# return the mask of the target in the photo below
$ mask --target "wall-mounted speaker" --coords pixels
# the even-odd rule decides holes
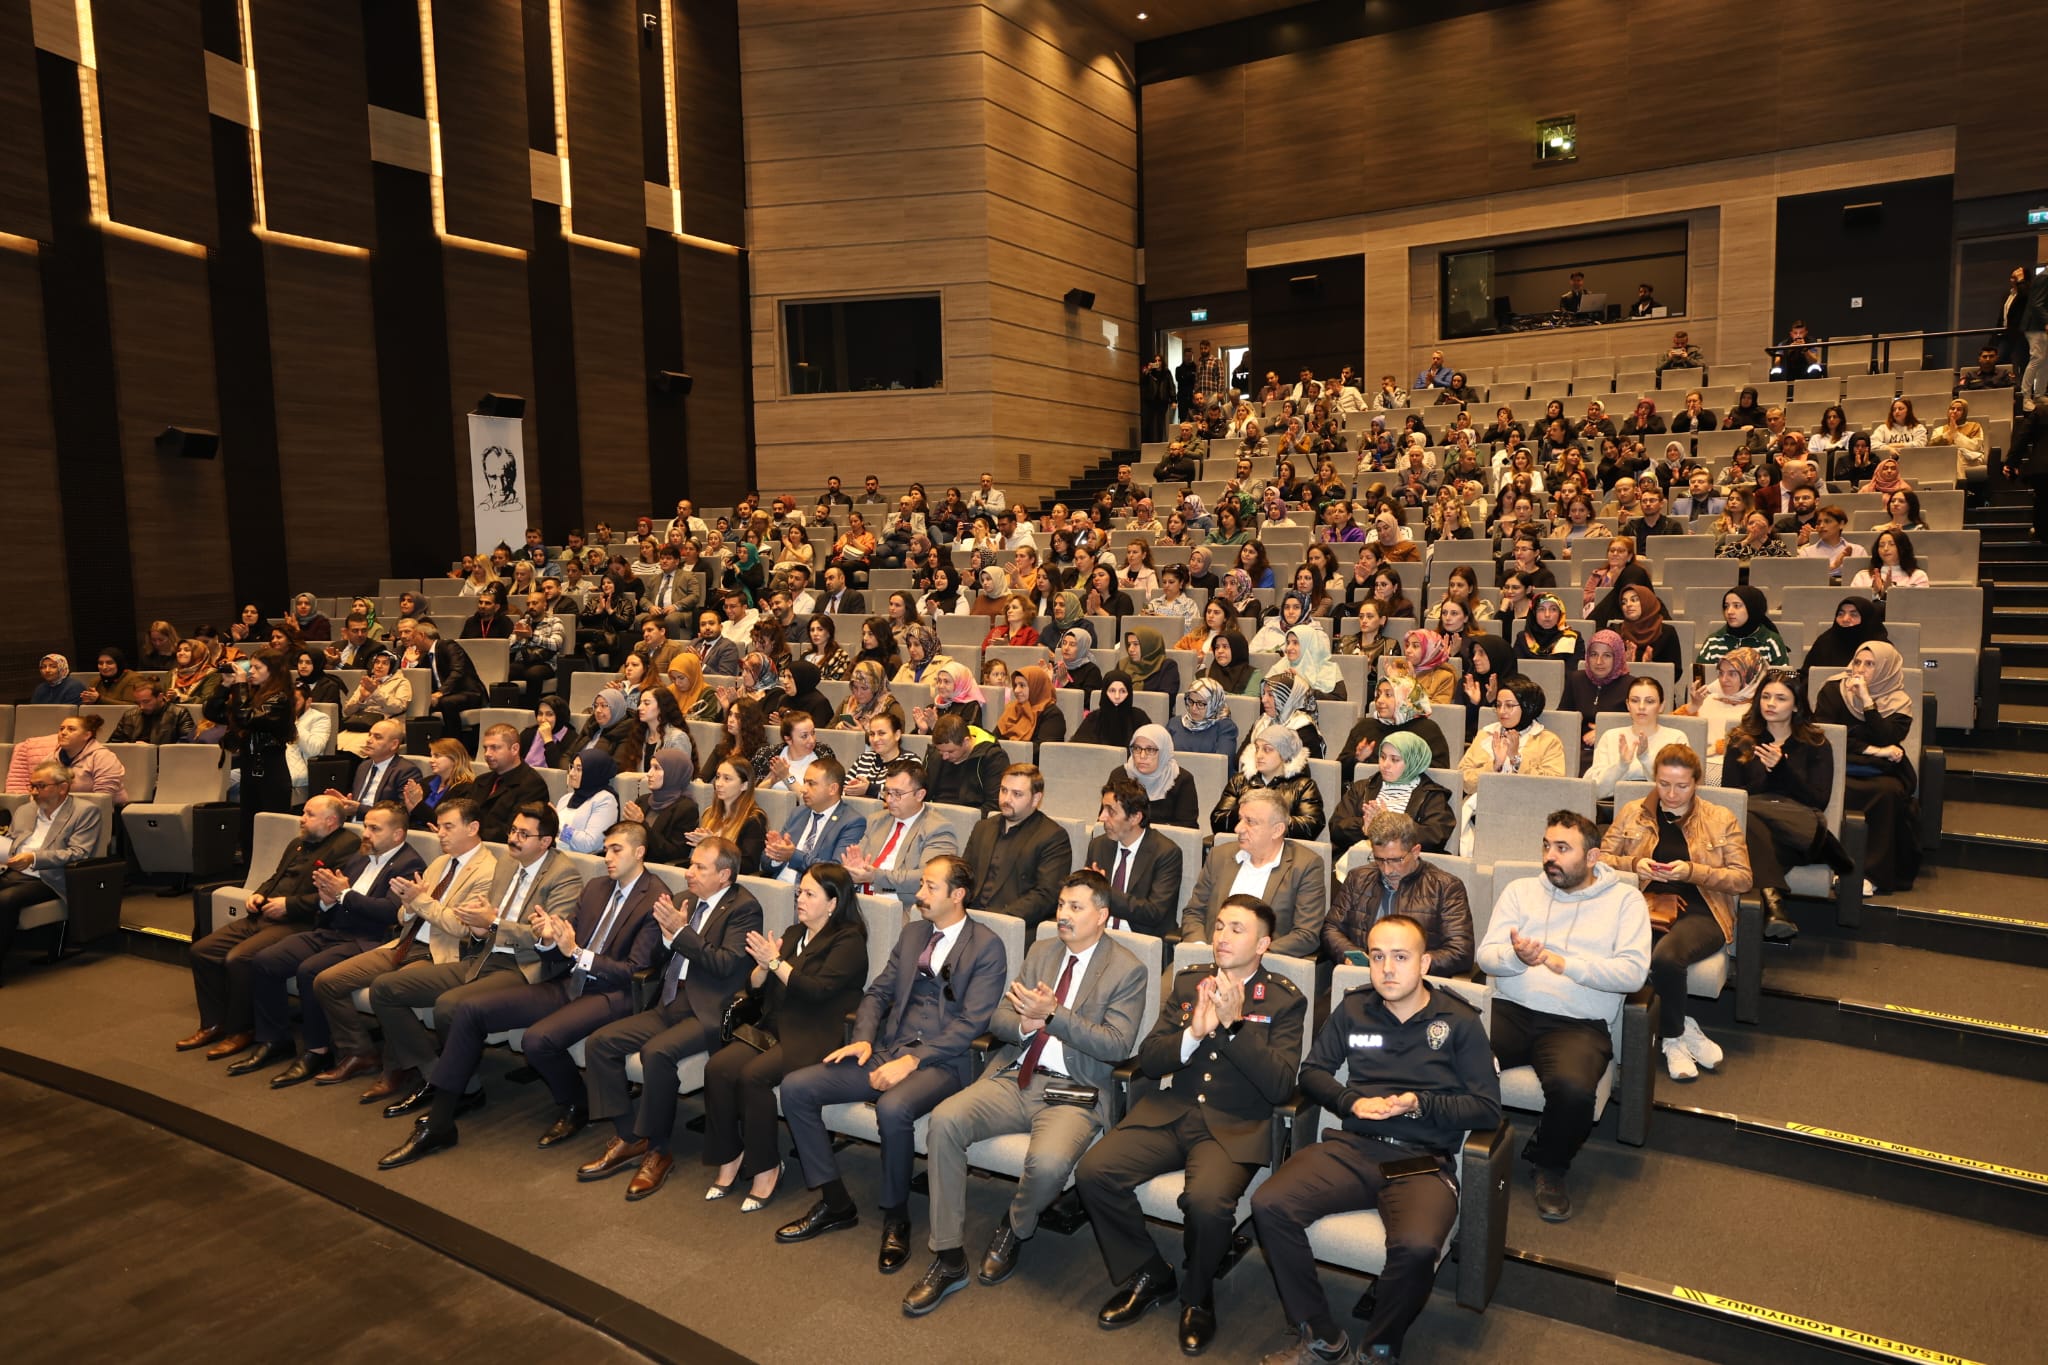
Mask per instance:
[[[195,459],[211,459],[216,457],[219,444],[218,433],[207,430],[168,426],[155,439],[156,452],[161,456]]]
[[[689,373],[669,370],[661,370],[656,373],[654,383],[656,389],[663,394],[687,395],[691,392],[693,385],[693,378]]]
[[[1084,310],[1093,309],[1096,297],[1094,293],[1077,287],[1067,291],[1064,297],[1065,304],[1069,307]]]
[[[473,411],[477,415],[514,418],[523,418],[527,400],[521,395],[492,392],[484,394],[477,402]]]

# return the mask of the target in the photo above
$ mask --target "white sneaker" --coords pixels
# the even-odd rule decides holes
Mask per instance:
[[[1661,1045],[1668,1073],[1674,1081],[1689,1082],[1698,1078],[1698,1068],[1694,1058],[1681,1039],[1665,1039]]]
[[[1864,879],[1861,885],[1862,896],[1865,900],[1869,900],[1877,894],[1871,881]]]
[[[1711,1071],[1716,1069],[1724,1057],[1723,1049],[1705,1035],[1695,1019],[1687,1016],[1683,1032],[1677,1041],[1701,1068]]]

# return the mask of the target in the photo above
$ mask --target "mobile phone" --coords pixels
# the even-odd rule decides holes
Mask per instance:
[[[1439,1174],[1440,1166],[1436,1157],[1422,1156],[1380,1163],[1379,1170],[1383,1180],[1391,1181],[1413,1176]]]
[[[1364,966],[1370,964],[1366,953],[1360,950],[1353,949],[1347,951],[1345,955],[1346,961],[1349,965]]]

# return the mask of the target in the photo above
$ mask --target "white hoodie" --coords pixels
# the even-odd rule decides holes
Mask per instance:
[[[1541,875],[1511,882],[1499,896],[1475,961],[1502,997],[1539,1012],[1610,1023],[1618,1017],[1624,997],[1640,988],[1647,978],[1652,942],[1647,906],[1639,890],[1602,863],[1595,863],[1592,880],[1578,891],[1563,891]],[[1564,960],[1561,974],[1546,966],[1528,967],[1516,954],[1510,940],[1511,931],[1538,942]]]

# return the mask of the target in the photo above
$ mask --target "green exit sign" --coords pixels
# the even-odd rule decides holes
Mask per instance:
[[[1195,308],[1190,310],[1190,321],[1196,323],[1203,323],[1209,321],[1209,310],[1205,308]],[[2048,211],[2044,211],[2044,219],[2048,219]]]
[[[2048,207],[2029,210],[2027,219],[2029,227],[2048,227]]]

